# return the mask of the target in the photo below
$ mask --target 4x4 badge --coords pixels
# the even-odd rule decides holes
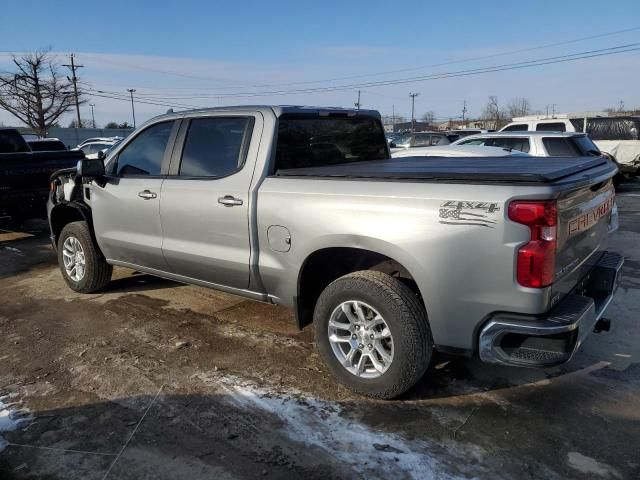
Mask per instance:
[[[482,226],[492,228],[495,226],[497,217],[496,213],[501,209],[500,204],[493,202],[459,201],[454,200],[442,202],[439,211],[439,223],[451,225],[465,225]]]

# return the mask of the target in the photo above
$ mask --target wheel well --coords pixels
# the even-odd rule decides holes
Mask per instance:
[[[78,221],[87,221],[91,227],[92,225],[90,210],[86,209],[88,213],[84,211],[80,206],[66,204],[64,205],[58,205],[51,211],[50,220],[52,234],[55,241],[56,245],[60,234],[62,230],[67,224]],[[92,234],[93,239],[93,229],[91,228]]]
[[[301,328],[313,322],[313,314],[316,302],[325,287],[338,278],[342,276],[356,271],[369,270],[379,271],[400,279],[416,294],[424,305],[417,284],[407,269],[397,261],[387,256],[372,251],[356,248],[336,247],[316,251],[307,258],[303,265],[299,276],[295,310],[298,327]]]

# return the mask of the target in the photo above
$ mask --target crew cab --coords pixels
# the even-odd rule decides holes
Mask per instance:
[[[6,128],[0,128],[0,217],[10,217],[13,221],[18,222],[31,217],[46,217],[46,205],[49,189],[49,178],[52,173],[62,168],[74,166],[81,159],[85,156],[80,152],[72,152],[64,150],[46,151],[32,151],[23,137],[16,129]],[[38,144],[48,143],[39,139]]]
[[[52,241],[57,250],[62,276],[72,290],[89,293],[107,288],[114,264],[185,283],[209,287],[260,301],[292,307],[298,327],[313,324],[318,351],[335,377],[356,392],[380,398],[393,398],[413,386],[425,373],[435,350],[478,357],[483,361],[518,366],[547,366],[569,361],[588,333],[609,327],[602,314],[612,298],[623,258],[607,249],[608,234],[617,227],[612,180],[617,167],[605,157],[562,157],[534,163],[530,157],[438,158],[391,158],[378,111],[281,106],[242,106],[169,113],[148,121],[102,159],[81,161],[77,168],[55,174],[48,206]]]

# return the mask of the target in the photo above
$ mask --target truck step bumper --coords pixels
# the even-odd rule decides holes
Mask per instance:
[[[479,337],[479,355],[482,361],[507,365],[537,367],[549,367],[569,361],[587,335],[595,329],[600,332],[604,328],[596,328],[613,296],[618,284],[619,276],[624,260],[621,255],[607,251],[579,285],[557,305],[543,316],[533,316],[510,313],[498,313],[492,316],[481,331]]]

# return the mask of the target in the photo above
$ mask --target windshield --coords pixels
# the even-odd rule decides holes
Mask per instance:
[[[347,117],[323,117],[291,114],[282,116],[279,121],[276,154],[276,169],[284,169],[313,167],[363,161],[386,159],[388,157],[386,140],[381,123],[377,118],[365,116]]]

